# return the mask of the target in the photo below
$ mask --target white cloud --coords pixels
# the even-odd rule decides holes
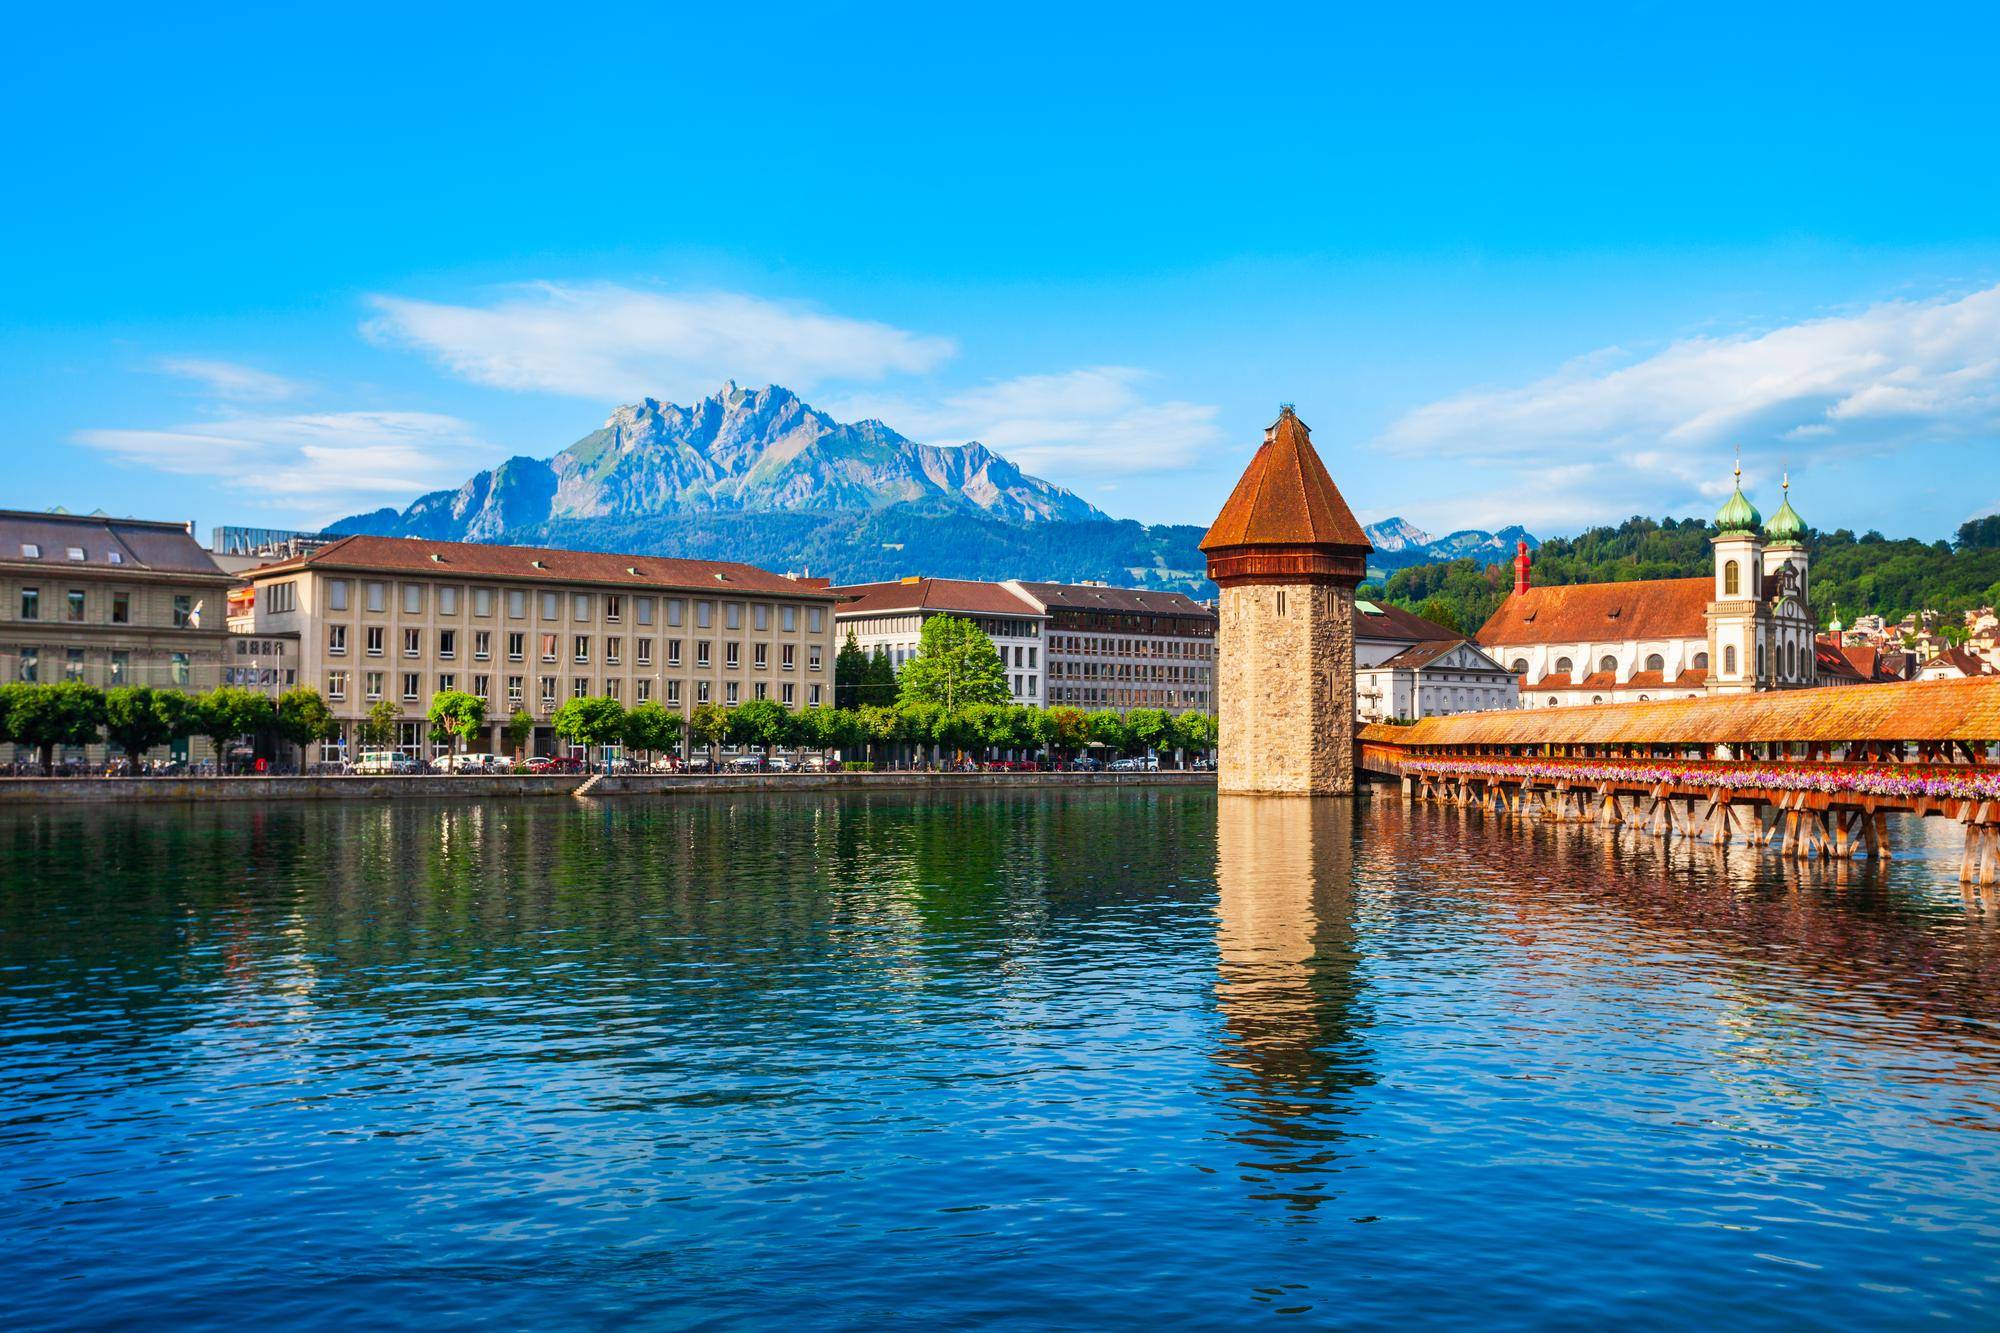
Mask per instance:
[[[1439,508],[1462,522],[1518,522],[1564,525],[1626,513],[1689,512],[1694,502],[1727,495],[1732,448],[1743,452],[1746,480],[1769,489],[1787,456],[1795,474],[1810,472],[1812,455],[1830,452],[1873,452],[2000,431],[2000,285],[1959,298],[1881,303],[1855,314],[1816,319],[1736,337],[1689,337],[1638,358],[1615,350],[1594,353],[1524,387],[1475,391],[1421,407],[1397,420],[1376,443],[1395,452],[1446,459],[1472,486],[1440,499]]]
[[[282,376],[237,363],[203,358],[174,357],[161,359],[152,366],[158,372],[198,382],[215,399],[232,402],[257,401],[278,401],[298,396],[306,389],[303,384]]]
[[[362,327],[375,340],[419,348],[457,375],[484,384],[515,390],[543,390],[604,401],[651,396],[686,402],[706,395],[725,379],[777,383],[803,392],[826,380],[873,380],[892,373],[928,372],[956,353],[954,341],[739,294],[646,291],[612,284],[567,285],[544,283],[514,288],[488,305],[452,305],[381,294],[371,299],[379,314]]]
[[[1173,470],[1194,463],[1203,452],[1222,443],[1216,407],[1174,400],[1151,402],[1141,391],[1148,373],[1128,367],[1099,366],[1052,374],[1019,377],[951,393],[936,399],[856,397],[829,405],[828,410],[841,419],[877,418],[912,438],[945,444],[979,440],[1029,471],[1063,474]]]
[[[385,503],[403,506],[420,493],[460,483],[480,458],[493,453],[464,422],[449,416],[419,412],[364,411],[237,418],[163,429],[94,429],[77,432],[76,441],[126,462],[177,474],[215,478],[229,489],[324,521]]]

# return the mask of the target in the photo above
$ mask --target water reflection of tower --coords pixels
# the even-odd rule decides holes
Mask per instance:
[[[1219,1001],[1227,1037],[1217,1056],[1232,1141],[1248,1154],[1238,1162],[1247,1179],[1262,1186],[1262,1195],[1307,1210],[1335,1194],[1330,1187],[1342,1164],[1353,1090],[1372,1081],[1364,1039],[1353,885],[1353,804],[1345,800],[1226,796],[1219,799],[1217,838]]]

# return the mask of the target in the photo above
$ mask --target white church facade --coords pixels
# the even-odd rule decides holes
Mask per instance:
[[[1739,466],[1735,491],[1717,516],[1711,574],[1694,578],[1532,588],[1525,542],[1516,556],[1516,589],[1476,635],[1480,648],[1519,678],[1521,707],[1627,702],[1810,687],[1819,683],[1805,526],[1787,499],[1767,525],[1741,489]]]

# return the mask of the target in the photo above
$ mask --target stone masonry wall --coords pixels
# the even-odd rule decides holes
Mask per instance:
[[[1220,757],[1217,789],[1224,793],[1343,795],[1353,793],[1354,659],[1352,591],[1340,588],[1301,584],[1239,586],[1221,590],[1217,654],[1217,685]]]

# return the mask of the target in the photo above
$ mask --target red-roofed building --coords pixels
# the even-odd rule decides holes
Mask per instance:
[[[354,535],[246,572],[255,593],[239,642],[278,641],[296,634],[300,681],[321,690],[341,725],[343,741],[323,747],[322,759],[353,750],[359,723],[384,703],[396,713],[397,748],[423,759],[451,748],[449,739],[432,731],[426,718],[435,694],[462,690],[487,700],[487,725],[466,743],[470,751],[507,753],[506,722],[519,711],[535,718],[530,748],[553,753],[552,713],[567,698],[607,695],[628,706],[653,700],[685,715],[704,702],[728,705],[764,697],[796,710],[833,702],[834,595],[819,581],[802,581],[745,564],[567,550]]]
[[[1519,677],[1521,707],[1627,702],[1810,687],[1822,683],[1823,670],[1832,669],[1847,683],[1859,683],[1859,670],[1837,651],[1830,660],[1820,651],[1808,602],[1809,563],[1803,522],[1787,501],[1767,525],[1740,489],[1740,468],[1737,488],[1716,518],[1712,575],[1696,578],[1530,587],[1525,543],[1517,560],[1517,588],[1475,636],[1480,646]]]
[[[865,653],[881,648],[898,671],[918,651],[923,623],[940,614],[972,620],[992,640],[1003,661],[1013,703],[1038,706],[1046,703],[1046,644],[1049,615],[1034,599],[1003,584],[968,580],[909,577],[893,582],[843,586],[831,590],[845,600],[836,613],[838,641],[843,644],[850,633]]]

